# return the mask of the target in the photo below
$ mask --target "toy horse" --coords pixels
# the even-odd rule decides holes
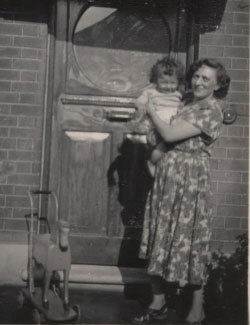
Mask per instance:
[[[30,247],[33,263],[33,267],[35,261],[38,265],[42,265],[44,278],[43,281],[43,288],[42,303],[45,309],[49,309],[49,290],[52,274],[56,271],[63,271],[64,289],[63,299],[64,309],[69,310],[69,297],[68,288],[69,274],[71,266],[71,253],[68,239],[69,233],[69,224],[64,221],[58,221],[58,204],[56,196],[53,192],[38,191],[30,193],[31,207],[31,233],[33,233],[33,205],[32,194],[51,194],[54,198],[56,210],[56,219],[53,225],[50,233],[46,233],[40,234],[38,230],[36,234],[31,235]],[[33,277],[33,271],[30,271],[29,277]],[[33,282],[33,279],[29,280]]]

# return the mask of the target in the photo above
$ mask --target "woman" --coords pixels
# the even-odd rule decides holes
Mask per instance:
[[[148,267],[147,271],[150,277],[152,285],[153,299],[145,314],[134,318],[133,323],[145,323],[166,318],[167,310],[163,288],[163,280],[169,282],[178,282],[181,287],[187,284],[194,285],[193,299],[191,308],[186,318],[187,323],[198,324],[205,318],[203,308],[203,287],[207,280],[206,267],[210,257],[209,245],[211,230],[211,215],[212,209],[211,200],[209,159],[214,141],[220,136],[223,116],[219,101],[226,96],[230,85],[230,79],[222,64],[212,59],[202,59],[192,64],[187,75],[187,80],[192,90],[192,98],[187,101],[182,109],[173,119],[171,123],[167,124],[160,119],[152,104],[148,103],[147,112],[159,134],[168,145],[168,150],[157,164],[154,183],[153,187],[147,202],[140,252],[140,258],[148,258]]]

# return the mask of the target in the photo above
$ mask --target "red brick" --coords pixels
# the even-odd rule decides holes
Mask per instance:
[[[218,206],[218,211],[217,209],[218,216],[222,216],[241,217],[245,217],[248,215],[248,211],[247,207],[243,206],[235,206],[229,205],[227,206]]]
[[[247,184],[234,183],[226,182],[219,182],[218,185],[218,192],[221,193],[227,194],[230,193],[239,194],[243,194],[243,195],[247,193],[248,192],[248,188]]]
[[[17,124],[17,118],[12,116],[1,116],[0,122],[0,126],[16,126]]]
[[[0,70],[0,80],[20,80],[20,73],[19,71],[5,70]]]
[[[13,194],[13,190],[14,190],[13,186],[9,185],[0,185],[0,193],[1,195],[8,194]]]
[[[241,229],[249,230],[248,229],[248,218],[241,218]]]
[[[244,135],[244,128],[242,126],[238,126],[230,125],[228,128],[228,135],[231,136],[238,136],[240,137]]]
[[[37,73],[33,71],[21,71],[21,80],[24,81],[36,81],[37,79]]]
[[[27,231],[27,224],[25,219],[23,217],[23,221],[22,219],[6,219],[5,222],[5,229],[7,230],[11,230],[11,229],[16,231],[18,230]]]
[[[241,182],[241,178],[242,178],[241,172],[229,172],[214,170],[212,170],[211,177],[214,180],[220,181],[235,182]]]
[[[25,59],[13,59],[13,67],[14,69],[30,71],[38,71],[40,68],[40,62],[39,60]]]
[[[215,228],[224,228],[225,226],[225,218],[223,217],[214,217],[212,220],[212,227]]]
[[[15,218],[24,219],[26,215],[30,215],[30,208],[23,208],[19,207],[21,208],[13,208],[13,218]]]
[[[21,127],[30,128],[34,128],[35,126],[34,122],[34,118],[32,117],[23,116],[19,116],[18,119],[18,126]]]
[[[1,207],[0,208],[0,218],[11,218],[12,216],[12,210],[11,208]]]
[[[10,160],[25,161],[31,161],[32,159],[32,152],[28,151],[9,151],[9,158]]]
[[[242,195],[242,201],[241,199],[242,205],[244,205],[248,206],[249,204],[248,200],[249,198],[248,194],[244,195]]]
[[[218,160],[213,158],[211,158],[210,161],[210,166],[212,170],[214,170],[218,169]]]
[[[248,47],[249,43],[249,39],[247,35],[242,36],[238,35],[234,35],[233,38],[233,45],[235,46],[239,46]]]
[[[8,176],[8,182],[9,184],[24,185],[39,185],[40,178],[38,175],[20,174],[15,174],[17,175],[12,175]]]
[[[249,80],[249,74],[248,70],[228,70],[228,72],[232,80],[237,81],[237,80],[240,81],[244,81],[244,79],[247,83]]]
[[[29,207],[30,205],[28,196],[27,195],[25,196],[6,196],[6,206],[9,207]]]
[[[42,89],[42,85],[40,83],[34,82],[12,82],[12,89],[13,91],[26,92],[35,92]]]
[[[7,159],[7,151],[0,150],[0,159],[5,160]]]
[[[243,159],[243,149],[228,149],[227,152],[227,158],[230,159]]]
[[[238,110],[237,113],[237,118],[235,122],[234,121],[235,125],[248,125],[249,123],[249,117],[246,113],[246,109],[244,105],[242,105],[241,104],[239,112]]]
[[[0,195],[0,206],[5,206],[5,195]]]
[[[0,58],[0,69],[11,69],[12,65],[12,59],[8,58]]]
[[[232,41],[233,39],[231,35],[222,35],[210,34],[206,34],[202,36],[201,35],[200,42],[201,40],[201,44],[206,45],[211,44],[214,46],[227,46],[232,45]]]
[[[216,46],[212,46],[208,45],[207,48],[207,55],[210,57],[223,57],[224,55],[224,47]]]
[[[226,24],[226,33],[229,34],[244,35],[242,34],[248,35],[249,31],[249,27],[248,23],[246,24]]]
[[[11,87],[11,82],[9,81],[0,81],[0,91],[10,91]]]
[[[29,24],[27,25],[23,25],[23,35],[26,36],[39,36],[40,32],[40,29],[38,25]]]
[[[0,34],[3,35],[21,35],[22,33],[22,25],[20,24],[10,24],[0,23]]]
[[[41,135],[41,130],[39,130],[31,128],[30,129],[26,128],[21,128],[23,129],[10,129],[10,137],[25,138],[39,138]]]
[[[246,1],[244,4],[244,2],[240,0],[236,1],[234,0],[230,1],[231,0],[227,1],[226,5],[226,9],[224,10],[231,12],[245,12],[248,7],[248,5]]]
[[[233,103],[248,103],[249,101],[249,97],[248,92],[230,92],[229,97],[228,95],[229,100]]]
[[[230,89],[233,91],[248,91],[248,87],[249,87],[248,83],[239,81],[232,81],[230,85]]]
[[[5,104],[1,103],[0,108],[0,114],[2,114],[6,115],[7,113],[7,115],[10,114],[10,109],[11,105],[9,104]]]
[[[32,104],[37,105],[42,103],[43,98],[37,94],[31,93],[21,93],[20,96],[20,103],[23,104]]]
[[[213,148],[212,155],[212,157],[217,158],[226,158],[226,149],[224,148]]]
[[[19,93],[9,92],[0,92],[0,102],[7,103],[17,103],[19,100]]]
[[[11,113],[14,115],[24,115],[28,117],[37,116],[41,115],[42,113],[41,107],[37,105],[25,105],[19,104],[17,105],[12,105],[11,109]]]
[[[241,218],[237,218],[227,217],[224,219],[226,220],[226,224],[225,228],[228,229],[240,229],[241,222]]]
[[[234,16],[232,12],[229,12],[225,11],[223,15],[223,22],[226,23],[232,23],[234,19]]]
[[[30,186],[20,186],[16,185],[15,187],[14,185],[14,194],[18,196],[23,196],[28,195],[29,187]]]
[[[34,120],[34,126],[40,129],[41,129],[43,125],[43,121],[42,118],[38,117],[35,117]]]
[[[218,191],[218,182],[216,181],[212,181],[211,183],[211,187],[212,193],[217,193]]]
[[[31,173],[32,169],[31,168],[32,165],[31,162],[16,162],[16,172],[19,173]]]
[[[221,229],[215,229],[215,238],[218,240],[234,240],[236,241],[238,236],[242,234],[242,230],[238,229],[232,229],[227,230]]]
[[[42,48],[44,46],[43,42],[40,41],[42,40],[36,37],[20,37],[16,36],[15,38],[14,36],[14,46],[19,47],[37,48]],[[1,38],[0,40],[0,45],[1,43]],[[6,44],[9,45],[11,44]]]
[[[240,58],[248,58],[249,54],[249,51],[247,47],[246,48],[242,47],[239,51],[239,48],[237,47],[225,47],[224,53],[225,57]]]
[[[4,128],[0,127],[0,136],[5,137],[9,136],[8,135],[8,128]]]
[[[16,147],[16,141],[15,139],[5,138],[0,138],[0,145],[1,149],[15,149]]]
[[[244,127],[244,136],[247,136],[245,137],[249,136],[249,127]]]
[[[233,21],[234,23],[243,24],[248,24],[249,22],[249,14],[247,13],[236,13],[235,12]]]
[[[248,139],[243,137],[221,137],[220,140],[220,145],[221,147],[230,148],[236,147],[237,148],[247,148],[248,146]]]
[[[0,42],[1,46],[10,46],[12,45],[13,37],[8,35],[0,35]]]
[[[247,171],[248,169],[248,161],[246,160],[242,160],[238,159],[240,160],[221,160],[219,163],[219,165],[218,169],[221,170],[241,171]]]
[[[31,139],[17,139],[17,149],[20,150],[32,150],[33,148],[33,140]]]
[[[20,48],[8,47],[0,47],[0,57],[15,58],[17,58],[21,56],[21,50]]]
[[[22,50],[22,58],[38,59],[38,51],[37,49],[33,49],[25,48],[23,49]]]
[[[224,201],[225,204],[230,205],[245,205],[243,204],[242,203],[242,195],[238,194],[227,194],[225,195],[224,196],[225,200]],[[222,201],[221,203],[223,203]]]
[[[248,183],[249,179],[249,177],[248,173],[242,173],[242,183]]]
[[[42,146],[42,142],[41,139],[36,140],[38,139],[33,139],[33,150],[36,151],[41,151]]]
[[[37,163],[32,163],[32,173],[35,174],[40,174],[41,170],[41,163],[39,162]]]

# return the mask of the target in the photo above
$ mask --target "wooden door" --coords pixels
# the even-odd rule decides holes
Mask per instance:
[[[148,153],[144,135],[140,133],[133,120],[135,110],[134,99],[148,84],[150,66],[159,58],[173,50],[173,35],[177,35],[177,15],[180,10],[176,5],[176,1],[162,1],[161,14],[146,6],[141,10],[128,2],[126,8],[117,7],[117,1],[96,1],[76,1],[58,0],[54,12],[56,18],[54,32],[55,38],[53,70],[53,86],[51,91],[52,115],[49,178],[49,187],[57,192],[59,199],[59,218],[70,221],[71,233],[72,263],[130,266],[143,266],[143,261],[137,259],[146,200],[152,180],[147,171],[146,164]],[[185,61],[185,45],[183,50],[179,49],[179,58]],[[178,36],[182,26],[178,26]],[[163,8],[166,15],[162,18]]]

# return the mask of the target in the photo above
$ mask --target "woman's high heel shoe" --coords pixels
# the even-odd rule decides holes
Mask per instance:
[[[139,316],[137,316],[132,319],[132,323],[135,324],[147,324],[153,322],[151,321],[159,320],[163,320],[167,319],[168,315],[168,308],[165,303],[162,308],[158,310],[149,308],[145,311],[145,313]]]

